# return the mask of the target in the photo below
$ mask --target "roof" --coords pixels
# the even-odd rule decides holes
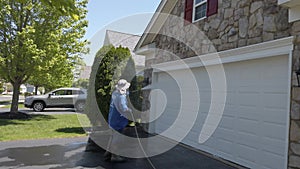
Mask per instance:
[[[89,79],[91,72],[91,66],[82,66],[81,73],[80,71],[79,79]]]
[[[141,55],[136,55],[133,51],[140,38],[140,36],[126,33],[119,32],[111,30],[107,30],[104,42],[104,46],[105,45],[111,44],[116,47],[120,46],[129,48],[130,51],[136,66],[143,66],[144,68],[145,62],[145,57]]]
[[[171,0],[173,1],[167,0],[162,0],[157,9],[146,28],[146,29],[138,42],[134,50],[135,51],[136,51],[140,48],[146,45],[151,44],[157,35],[161,28],[165,22],[169,14],[171,13],[178,1],[179,0]]]

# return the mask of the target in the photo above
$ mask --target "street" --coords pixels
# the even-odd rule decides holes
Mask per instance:
[[[0,95],[0,102],[7,101],[11,101],[12,99],[12,95]],[[26,98],[24,96],[20,95],[19,97],[19,101],[22,101]]]
[[[36,112],[32,110],[34,109],[24,108],[19,108],[19,111],[30,114],[72,114],[76,113],[74,108],[44,108],[46,109],[42,112]],[[0,95],[0,108],[0,113],[3,112],[7,112],[11,109],[7,108],[1,108],[1,106],[5,106],[1,103],[2,101],[2,103],[8,101],[6,102],[11,102],[12,98],[12,95]],[[20,96],[19,99],[19,103],[23,103],[23,102],[25,98],[24,96]]]
[[[29,114],[43,114],[47,115],[60,114],[76,114],[75,109],[71,108],[44,108],[46,109],[42,112],[36,112],[32,110],[34,109],[24,108],[20,108],[19,111]],[[7,108],[0,108],[0,113],[3,112],[7,112],[11,109]]]

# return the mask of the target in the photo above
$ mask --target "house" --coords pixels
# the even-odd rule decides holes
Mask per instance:
[[[82,66],[81,71],[79,75],[78,79],[89,79],[91,72],[91,66]]]
[[[140,36],[126,33],[119,32],[111,30],[107,30],[106,33],[103,45],[108,45],[110,44],[116,47],[122,46],[123,47],[127,47],[130,51],[133,59],[135,63],[136,69],[137,74],[143,75],[143,72],[145,64],[145,56],[141,55],[138,55],[132,52],[140,38]]]
[[[245,167],[259,169],[295,169],[300,167],[300,89],[295,72],[300,68],[300,0],[177,0],[171,1],[163,0],[135,48],[135,53],[146,56],[144,77],[149,83],[144,92],[145,107],[143,122],[147,124],[145,128],[150,132],[158,134]]]

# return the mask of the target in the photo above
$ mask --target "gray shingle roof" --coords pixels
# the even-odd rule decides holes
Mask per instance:
[[[116,47],[120,46],[129,48],[130,51],[135,62],[135,65],[139,67],[144,67],[145,65],[145,56],[139,55],[134,54],[133,51],[141,36],[124,33],[118,32],[117,31],[107,30],[106,33],[104,44],[105,45],[111,44]]]

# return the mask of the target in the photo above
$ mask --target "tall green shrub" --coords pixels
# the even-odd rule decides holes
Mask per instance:
[[[126,80],[132,84],[129,89],[131,92],[129,99],[130,106],[138,110],[133,117],[137,118],[142,106],[141,94],[140,90],[141,86],[138,82],[137,84],[138,79],[135,75],[135,65],[130,53],[129,49],[121,47],[115,47],[111,45],[102,47],[97,53],[95,57],[94,62],[92,66],[92,70],[89,81],[88,94],[86,105],[85,112],[88,116],[92,125],[95,130],[98,130],[98,126],[99,127],[104,129],[107,128],[105,121],[107,121],[109,110],[109,106],[112,93],[118,80],[122,78]]]

